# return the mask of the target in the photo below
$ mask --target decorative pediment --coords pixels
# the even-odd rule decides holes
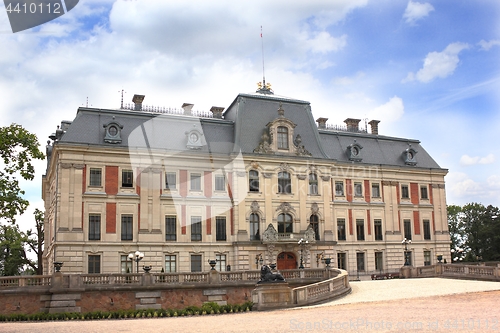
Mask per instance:
[[[347,153],[349,160],[359,162],[362,160],[361,154],[361,150],[364,148],[361,145],[354,140],[354,143],[348,146],[347,149]]]
[[[317,203],[316,202],[313,202],[312,206],[311,204],[311,214],[316,215],[319,213],[319,207]]]
[[[277,242],[278,240],[278,233],[274,226],[270,223],[266,229],[263,234],[263,242]]]
[[[416,157],[417,151],[412,148],[410,143],[408,148],[403,152],[403,157],[405,160],[405,164],[413,166],[417,164]]]

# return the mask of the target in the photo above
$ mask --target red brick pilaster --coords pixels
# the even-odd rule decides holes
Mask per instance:
[[[106,233],[116,233],[116,203],[106,203]]]
[[[106,166],[105,169],[105,192],[109,195],[116,195],[118,192],[118,166]]]

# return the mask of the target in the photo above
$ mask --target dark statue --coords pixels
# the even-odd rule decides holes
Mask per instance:
[[[259,282],[258,280],[258,284],[263,283],[275,283],[286,282],[282,275],[279,273],[273,273],[268,265],[263,265],[261,268],[261,278]]]

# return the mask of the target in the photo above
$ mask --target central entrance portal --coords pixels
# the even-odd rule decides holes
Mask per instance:
[[[283,252],[278,255],[277,260],[277,268],[278,270],[287,269],[296,269],[297,267],[297,262],[295,254],[290,252]]]

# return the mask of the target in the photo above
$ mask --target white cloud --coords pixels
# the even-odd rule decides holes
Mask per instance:
[[[323,31],[318,33],[314,37],[307,40],[306,42],[311,51],[315,53],[327,53],[333,51],[338,51],[344,48],[347,43],[347,36],[343,35],[337,38],[331,36],[328,32]]]
[[[387,122],[391,122],[396,121],[400,119],[404,113],[404,106],[403,101],[400,97],[394,96],[386,103],[370,111],[369,116],[370,119],[375,119]]]
[[[500,45],[500,40],[492,40],[488,41],[482,40],[477,44],[481,47],[481,50],[487,51],[491,49],[491,47],[495,46]]]
[[[434,11],[434,7],[431,4],[427,3],[422,3],[410,1],[409,2],[403,15],[403,19],[404,18],[406,23],[413,25],[417,21],[427,16],[428,16],[431,11]]]
[[[463,155],[460,160],[460,164],[466,166],[481,164],[490,164],[494,163],[495,159],[494,155],[490,153],[486,157],[482,157],[474,156],[476,157],[471,157],[467,155]]]
[[[491,204],[497,206],[500,204],[500,176],[496,175],[489,176],[485,181],[479,181],[475,180],[465,173],[459,172],[450,172],[445,178],[446,182],[447,200],[447,204],[456,204],[461,205],[473,202],[479,202],[487,205]]]
[[[423,67],[415,74],[411,72],[408,75],[402,82],[408,82],[417,80],[423,83],[427,83],[430,82],[436,78],[444,78],[452,74],[458,65],[459,61],[458,54],[463,50],[469,48],[469,44],[457,42],[448,45],[442,52],[429,52],[424,60]]]

